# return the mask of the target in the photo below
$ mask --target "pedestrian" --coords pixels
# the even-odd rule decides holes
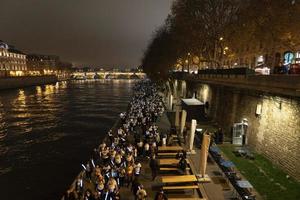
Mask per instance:
[[[126,172],[125,168],[122,167],[119,172],[119,186],[122,187],[124,186],[125,176],[126,176]]]
[[[116,180],[114,179],[116,178],[110,177],[107,183],[107,186],[110,193],[112,193],[119,188],[118,187]]]
[[[167,196],[166,195],[163,190],[159,190],[161,191],[157,192],[155,197],[154,200],[168,200]]]
[[[134,169],[132,161],[131,163],[130,161],[127,165],[126,170],[126,180],[127,186],[128,188],[131,183],[132,183],[133,179],[133,169]]]
[[[78,199],[77,194],[76,196],[76,192],[69,190],[65,193],[64,198],[64,200],[74,200]]]
[[[178,165],[178,167],[181,172],[181,174],[186,174],[187,163],[186,158],[182,157],[179,162]]]
[[[147,143],[145,143],[144,146],[144,156],[147,158],[149,158],[150,154],[150,150],[149,152],[150,148],[150,145]]]
[[[138,188],[138,190],[136,194],[136,200],[146,200],[147,196],[147,193],[143,186],[144,185],[140,185]]]
[[[136,160],[134,166],[134,176],[137,177],[140,175],[142,165],[141,164],[138,160]]]
[[[155,155],[153,155],[150,161],[150,163],[149,163],[152,174],[152,181],[155,180],[156,176],[157,176],[158,168],[159,168],[158,161],[156,159]]]
[[[113,144],[114,140],[114,138],[112,130],[110,130],[108,131],[108,135],[110,143],[111,144]]]
[[[95,200],[95,199],[92,194],[90,190],[88,189],[87,189],[84,196],[84,200]]]

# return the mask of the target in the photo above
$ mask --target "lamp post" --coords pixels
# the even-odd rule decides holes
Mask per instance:
[[[190,61],[191,54],[192,53],[188,52],[188,73],[190,73],[190,65],[191,59]]]
[[[189,71],[189,62],[187,58],[185,61],[185,65],[186,64],[188,68],[188,73]]]

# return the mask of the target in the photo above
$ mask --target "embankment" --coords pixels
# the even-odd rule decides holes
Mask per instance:
[[[48,75],[50,76],[34,76],[18,77],[14,77],[0,78],[0,90],[6,89],[10,89],[21,88],[31,86],[49,84],[55,83],[58,81],[57,77],[53,75]]]

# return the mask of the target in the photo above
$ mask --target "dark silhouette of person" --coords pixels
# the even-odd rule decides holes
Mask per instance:
[[[157,175],[159,164],[158,166],[158,162],[156,158],[155,159],[155,155],[153,155],[151,159],[149,164],[152,174],[152,181],[154,180]]]

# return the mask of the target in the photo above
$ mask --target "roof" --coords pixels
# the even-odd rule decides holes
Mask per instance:
[[[191,106],[200,105],[204,105],[204,103],[195,98],[190,98],[188,99],[180,99],[187,105],[193,105]]]
[[[19,50],[12,48],[14,49],[9,48],[8,51],[12,53],[21,54],[26,55],[26,54]]]

